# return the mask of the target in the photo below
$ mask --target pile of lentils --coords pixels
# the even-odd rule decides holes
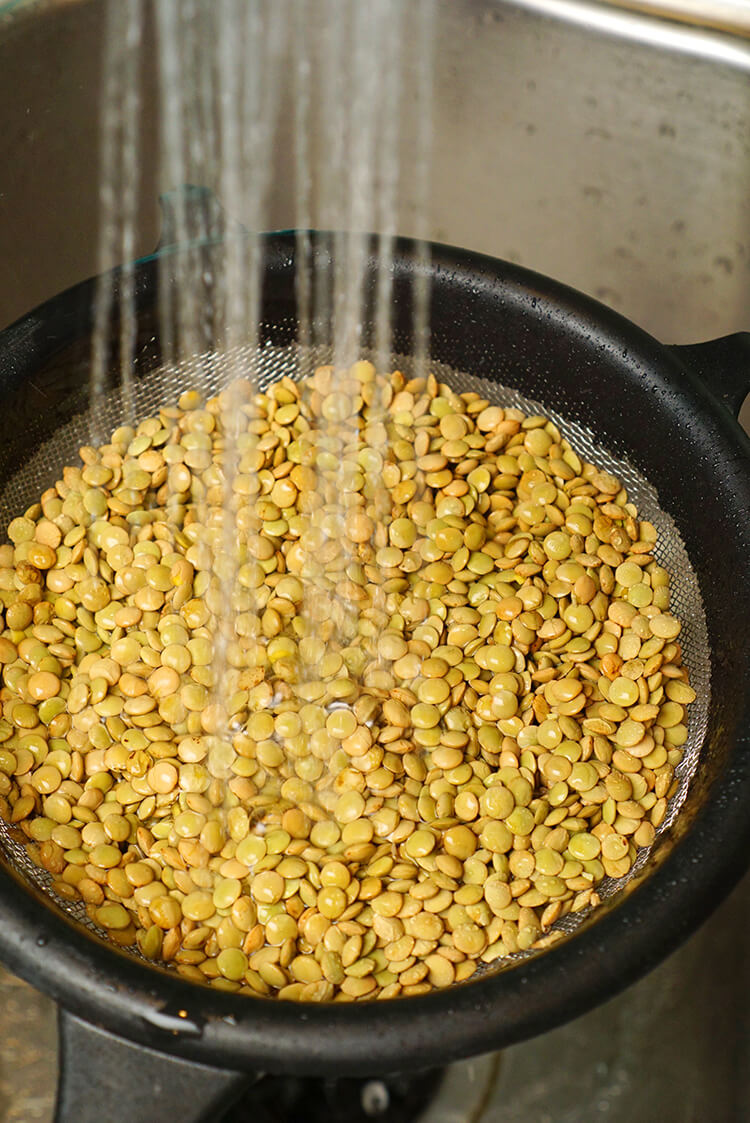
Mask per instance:
[[[654,560],[655,527],[641,519],[618,479],[579,458],[550,419],[499,407],[428,378],[382,375],[363,360],[345,371],[322,366],[300,384],[285,378],[262,392],[242,381],[207,401],[193,390],[138,425],[116,429],[108,445],[80,449],[82,467],[72,467],[8,528],[9,543],[0,547],[0,813],[64,900],[84,903],[90,920],[111,939],[195,982],[230,991],[300,1000],[357,1000],[419,994],[468,979],[479,967],[555,941],[559,918],[597,904],[600,881],[624,876],[664,819],[687,734],[685,707],[696,698],[681,662],[680,623],[669,612],[669,573]]]

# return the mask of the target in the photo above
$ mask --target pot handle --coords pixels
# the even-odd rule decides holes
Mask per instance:
[[[214,1123],[256,1078],[252,1075],[220,1069],[182,1059],[135,1044],[85,1022],[60,1007],[59,1012],[59,1071],[55,1123],[158,1123],[166,1119],[179,1119],[181,1123]]]
[[[738,416],[745,399],[750,392],[750,332],[740,332],[702,343],[687,345],[674,345],[669,348],[687,368],[699,377],[710,393],[729,409],[734,417]]]

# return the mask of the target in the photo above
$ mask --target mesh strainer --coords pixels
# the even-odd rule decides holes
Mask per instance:
[[[87,1101],[80,1082],[80,1043],[101,1065],[114,1040],[63,1014],[64,1085],[59,1118],[98,1119],[137,1118],[138,1070],[163,1083],[182,1079],[182,1116],[190,1121],[237,1088],[241,1078],[207,1068],[334,1074],[397,1070],[482,1052],[549,1028],[607,997],[653,965],[709,913],[743,869],[750,834],[750,769],[745,690],[750,664],[750,491],[748,442],[732,418],[750,386],[750,335],[687,348],[666,348],[600,305],[531,273],[478,255],[433,245],[429,267],[413,242],[399,241],[394,258],[394,349],[406,365],[413,351],[412,326],[416,274],[429,268],[432,366],[443,379],[498,402],[552,415],[580,453],[620,475],[641,512],[660,529],[661,559],[673,572],[674,608],[684,622],[684,655],[701,701],[691,708],[689,738],[669,819],[626,883],[605,886],[606,901],[552,949],[439,993],[384,1002],[312,1007],[225,994],[200,988],[101,943],[70,904],[55,908],[42,875],[0,827],[1,951],[9,966],[54,995],[67,1011],[171,1058],[121,1044],[106,1078],[129,1096],[121,1105]],[[51,302],[0,336],[1,520],[4,524],[56,477],[92,432],[87,399],[93,283],[87,283]],[[232,364],[251,362],[264,384],[289,373],[297,378],[326,356],[325,329],[315,354],[296,346],[295,237],[271,234],[263,242],[262,330],[258,352],[231,355]],[[138,318],[135,411],[141,417],[189,385],[219,388],[228,364],[205,355],[178,367],[165,364],[157,329],[156,282],[174,284],[180,250],[136,267]],[[115,375],[96,427],[106,431],[122,421],[122,399]],[[313,235],[312,251],[318,276],[331,275],[335,238]],[[373,243],[366,288],[365,345],[370,346],[377,262]],[[167,1103],[176,1110],[174,1086]],[[150,1088],[150,1112],[158,1114]]]

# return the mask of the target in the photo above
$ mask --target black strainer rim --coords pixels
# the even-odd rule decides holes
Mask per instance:
[[[228,994],[190,983],[173,973],[150,967],[102,942],[48,904],[12,871],[0,864],[0,952],[8,966],[78,1016],[155,1049],[222,1067],[305,1074],[362,1074],[432,1064],[487,1051],[545,1031],[608,998],[646,972],[693,931],[720,902],[745,869],[750,851],[750,701],[745,697],[742,731],[690,828],[646,878],[556,946],[511,968],[422,996],[359,1003],[311,1005]],[[460,276],[480,293],[492,287],[523,294],[531,316],[555,315],[583,339],[595,336],[603,356],[627,356],[662,390],[679,396],[681,408],[698,415],[730,472],[733,509],[750,517],[750,444],[730,414],[690,368],[696,349],[669,349],[598,303],[529,271],[478,255],[437,245],[431,248],[436,281]],[[294,254],[294,235],[270,235],[266,247],[279,268],[289,268]],[[31,314],[42,326],[64,298],[79,306],[88,282]],[[396,245],[395,264],[413,270],[417,244],[401,239]],[[750,647],[746,615],[744,648],[737,663],[739,690],[750,678]],[[750,376],[735,372],[725,385],[724,401],[737,401],[741,387],[750,388]],[[5,381],[22,384],[26,369],[11,354]],[[31,318],[8,330],[6,339],[20,347],[21,329]]]

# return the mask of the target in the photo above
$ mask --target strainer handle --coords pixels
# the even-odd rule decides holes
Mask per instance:
[[[699,377],[711,394],[729,408],[734,417],[738,416],[745,399],[750,392],[750,332],[740,332],[699,344],[673,346],[669,349],[683,362],[686,367]]]
[[[59,1014],[59,1077],[55,1123],[155,1123],[162,1120],[179,1119],[181,1123],[214,1123],[254,1080],[254,1076],[195,1063],[134,1044],[89,1024],[61,1008]]]

